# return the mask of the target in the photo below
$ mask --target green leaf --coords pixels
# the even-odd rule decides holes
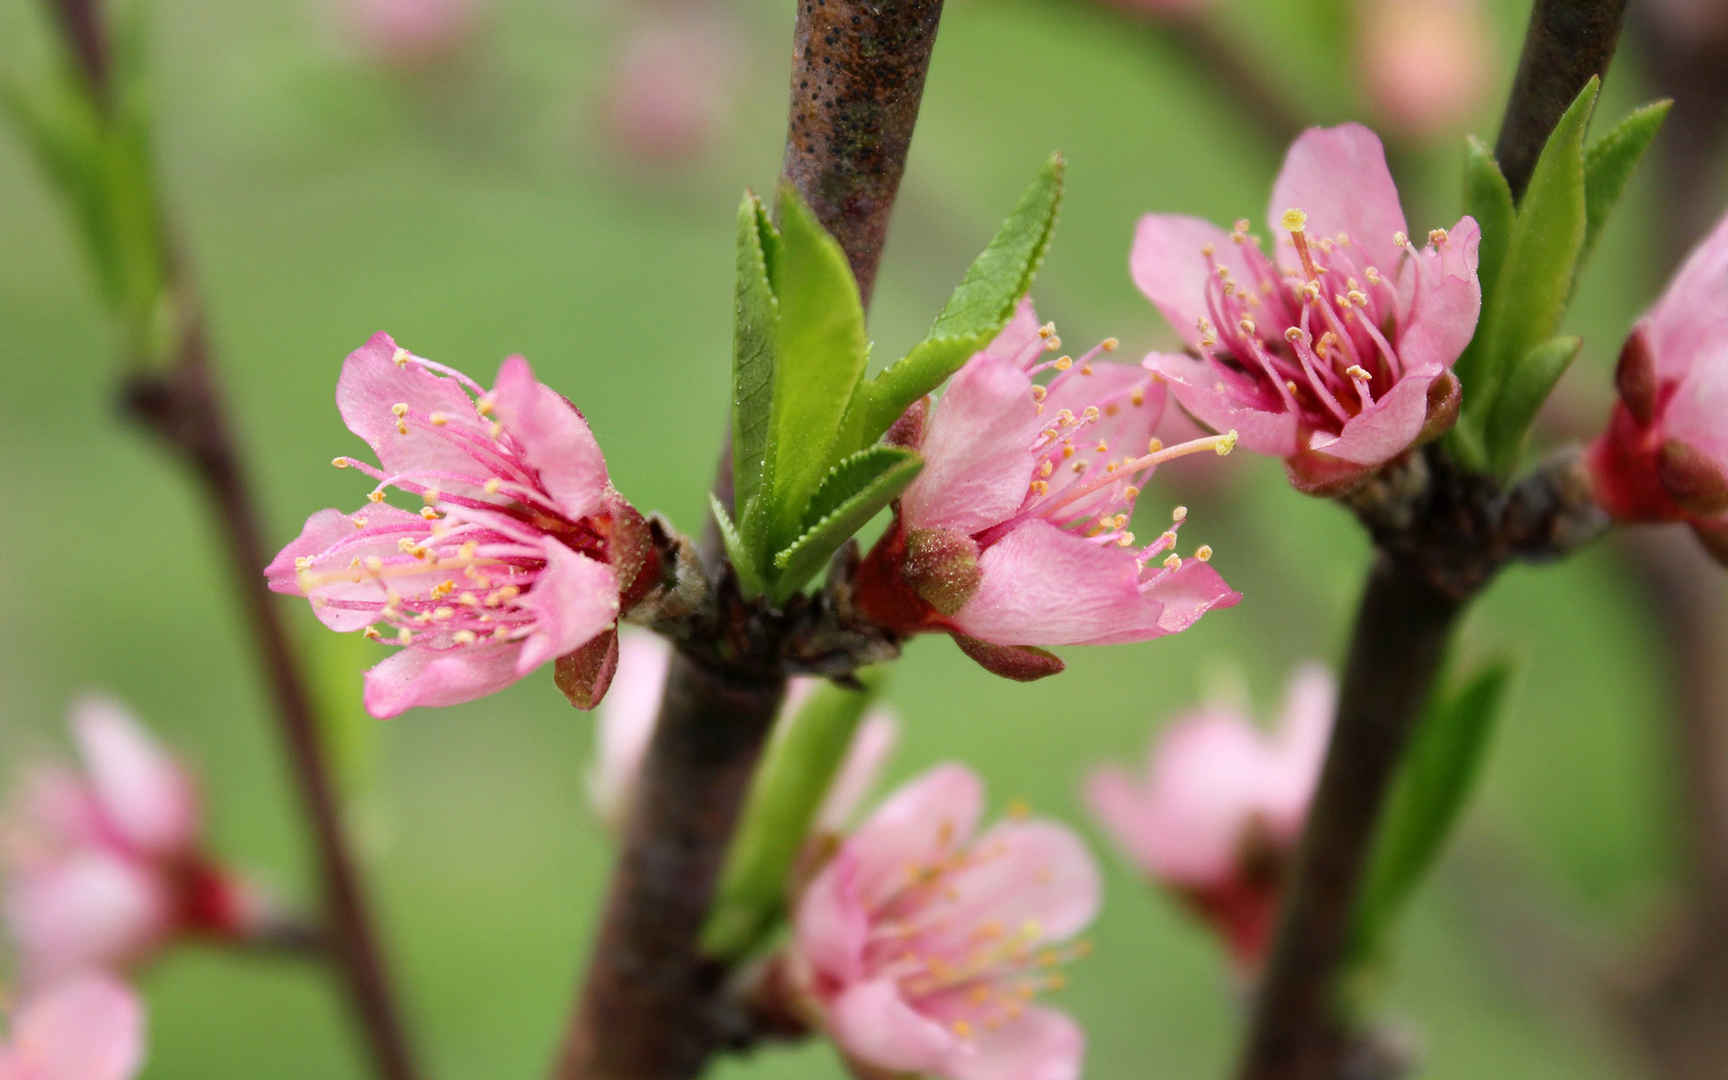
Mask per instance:
[[[1582,342],[1579,337],[1556,337],[1536,346],[1509,373],[1486,426],[1484,447],[1491,468],[1502,474],[1509,472],[1516,464],[1525,440],[1525,436],[1536,414],[1558,381],[1578,355]]]
[[[867,357],[864,317],[857,286],[841,247],[823,228],[790,185],[782,185],[780,200],[780,241],[768,271],[778,301],[767,477],[763,491],[771,498],[770,539],[780,545],[795,537],[805,507],[832,461],[831,448],[844,415],[865,370]]]
[[[747,192],[738,212],[732,383],[732,419],[734,504],[742,516],[757,501],[764,479],[771,434],[770,422],[775,364],[775,325],[779,306],[770,284],[768,265],[778,238],[759,199]],[[753,565],[760,561],[756,552],[751,552]]]
[[[711,510],[721,535],[725,551],[738,576],[740,587],[746,596],[757,596],[766,592],[760,568],[745,545],[736,527],[718,497],[711,493],[709,497]]]
[[[1511,674],[1510,666],[1502,661],[1481,671],[1454,695],[1435,694],[1427,704],[1379,825],[1354,925],[1353,952],[1358,961],[1374,957],[1394,919],[1441,852],[1478,777]]]
[[[924,464],[914,451],[880,444],[858,452],[834,467],[824,479],[807,510],[802,534],[773,558],[778,574],[771,591],[776,602],[792,595],[825,565],[834,552],[911,483]]]
[[[353,800],[370,790],[375,781],[381,723],[365,712],[360,691],[361,673],[380,659],[378,647],[359,634],[333,634],[326,632],[311,632],[299,635],[308,662],[311,690],[317,702],[322,741],[344,796]]]
[[[1061,204],[1066,164],[1060,154],[1052,154],[987,247],[976,257],[923,341],[861,389],[856,414],[848,417],[848,445],[856,447],[875,441],[917,399],[937,388],[974,353],[985,346],[1011,317],[1018,301],[1027,293],[1048,248]]]
[[[710,955],[728,961],[746,954],[766,939],[785,914],[788,885],[796,861],[811,832],[813,821],[848,751],[866,709],[880,692],[883,680],[878,670],[860,672],[863,692],[823,684],[794,716],[780,722],[752,784],[717,887],[715,899],[701,938],[702,949]]]
[[[1482,232],[1478,252],[1478,277],[1485,303],[1496,294],[1496,283],[1513,228],[1515,213],[1510,187],[1487,145],[1472,135],[1467,142],[1464,188],[1464,211],[1476,220]],[[1470,390],[1476,383],[1486,347],[1485,327],[1479,327],[1479,331],[1451,369],[1466,389],[1466,406],[1470,399]],[[1479,464],[1480,452],[1461,455]],[[1467,427],[1460,438],[1472,433]]]
[[[1587,222],[1580,262],[1587,258],[1611,210],[1623,192],[1633,170],[1661,127],[1672,104],[1672,100],[1661,100],[1635,109],[1612,130],[1591,142],[1584,154]]]
[[[1485,298],[1483,318],[1478,328],[1479,352],[1463,375],[1463,413],[1458,426],[1467,430],[1453,441],[1455,446],[1486,445],[1486,429],[1502,386],[1512,368],[1540,343],[1553,336],[1566,307],[1586,227],[1585,178],[1583,160],[1584,135],[1601,83],[1593,77],[1558,121],[1537,162],[1522,203],[1518,206],[1503,260],[1495,278],[1493,295]]]

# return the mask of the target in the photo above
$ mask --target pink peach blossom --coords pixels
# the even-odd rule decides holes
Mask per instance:
[[[370,57],[393,67],[406,69],[426,67],[450,60],[471,42],[479,25],[479,4],[474,0],[345,0],[347,22],[358,42]]]
[[[1188,715],[1163,731],[1152,746],[1140,776],[1115,766],[1103,766],[1090,773],[1084,790],[1088,807],[1125,853],[1146,875],[1178,893],[1219,932],[1244,970],[1256,965],[1266,946],[1277,899],[1279,873],[1299,838],[1323,759],[1336,696],[1334,683],[1326,670],[1310,664],[1293,676],[1280,728],[1270,737],[1235,710],[1214,708]]]
[[[1718,560],[1728,565],[1728,305],[1728,215],[1724,217],[1690,255],[1657,303],[1637,322],[1622,351],[1617,374],[1619,397],[1606,432],[1591,446],[1588,459],[1598,501],[1617,519],[1642,522],[1685,521]]]
[[[735,30],[724,19],[698,11],[682,11],[673,16],[658,13],[628,31],[615,55],[604,108],[604,131],[613,146],[637,161],[665,164],[685,163],[704,154],[718,133],[741,69]]]
[[[366,673],[364,704],[373,717],[392,717],[411,707],[454,705],[497,691],[556,658],[582,650],[595,653],[593,685],[583,688],[590,704],[603,694],[615,664],[617,618],[653,575],[645,570],[654,557],[641,516],[612,489],[602,455],[581,413],[564,398],[536,380],[522,357],[506,358],[491,392],[451,368],[414,356],[381,332],[347,358],[337,387],[337,404],[349,428],[372,446],[381,468],[344,456],[334,464],[363,472],[378,482],[360,513],[320,510],[265,570],[272,590],[308,597],[317,616],[331,629],[365,635],[404,648]],[[426,504],[417,514],[382,502],[387,487],[420,497]]]
[[[1420,251],[1407,239],[1403,212],[1377,136],[1359,124],[1307,131],[1293,143],[1274,188],[1269,221],[1280,238],[1274,260],[1263,253],[1244,219],[1230,233],[1205,221],[1177,215],[1147,215],[1139,223],[1130,263],[1135,281],[1196,355],[1153,353],[1144,364],[1166,381],[1184,409],[1213,430],[1235,429],[1249,450],[1283,458],[1293,482],[1304,490],[1325,494],[1344,491],[1402,452],[1443,432],[1456,419],[1460,390],[1449,369],[1474,334],[1481,301],[1476,266],[1480,232],[1475,220],[1465,216],[1450,230],[1434,230]]]
[[[1051,325],[1040,326],[1029,299],[994,341],[964,364],[935,406],[916,405],[900,426],[900,436],[920,451],[925,467],[899,501],[894,524],[865,560],[856,586],[860,605],[874,620],[902,631],[945,630],[960,639],[1000,646],[1094,644],[1144,640],[1184,630],[1211,608],[1229,606],[1241,599],[1208,564],[1209,547],[1186,560],[1172,551],[1185,507],[1152,543],[1138,546],[1127,525],[1144,476],[1161,462],[1199,450],[1229,451],[1233,436],[1211,437],[1167,449],[1150,438],[1164,405],[1161,389],[1144,371],[1102,359],[1117,346],[1113,338],[1079,358],[1046,356],[1061,345]],[[1033,378],[1048,369],[1057,373],[1045,384]]]
[[[907,784],[880,806],[840,848],[797,901],[788,970],[827,1032],[850,1059],[884,1071],[927,1074],[952,1080],[1074,1080],[1080,1076],[1085,1035],[1066,1014],[1031,1004],[1040,991],[1061,985],[1055,965],[1084,949],[1068,942],[1094,918],[1100,904],[1100,878],[1093,860],[1073,831],[1047,820],[1009,820],[976,835],[984,795],[978,777],[960,765],[941,765]]]
[[[645,632],[627,632],[621,635],[621,653],[612,691],[598,710],[597,755],[589,774],[589,801],[613,830],[620,829],[634,793],[637,777],[658,715],[662,685],[670,659],[671,647],[661,638]],[[814,819],[813,826],[817,831],[832,832],[842,829],[875,782],[896,741],[898,724],[890,710],[876,709],[866,713]],[[794,678],[781,709],[782,721],[795,716],[819,680],[811,678]]]
[[[106,976],[82,975],[68,980],[26,1000],[11,1018],[9,1036],[0,1043],[0,1080],[129,1080],[140,1072],[144,1055],[143,1009],[138,999],[126,986]]]
[[[1458,129],[1482,99],[1491,75],[1491,50],[1485,46],[1491,35],[1479,0],[1357,0],[1359,65],[1367,92],[1385,123],[1414,137],[1429,137]]]
[[[91,969],[122,969],[142,962],[179,936],[232,937],[243,933],[261,913],[254,897],[205,855],[201,847],[201,812],[192,779],[120,704],[91,698],[72,709],[72,729],[84,761],[83,775],[61,768],[37,768],[17,793],[0,825],[0,865],[4,870],[4,916],[27,985],[40,985],[71,973]]]

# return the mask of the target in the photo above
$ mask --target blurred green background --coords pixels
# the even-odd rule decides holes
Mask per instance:
[[[170,202],[194,260],[274,545],[287,541],[313,508],[357,505],[363,489],[326,462],[358,448],[332,408],[333,382],[343,355],[377,329],[487,380],[504,354],[519,351],[587,413],[629,498],[697,530],[726,397],[733,211],[740,189],[773,183],[782,141],[791,4],[738,0],[736,70],[717,143],[700,159],[658,168],[620,158],[597,121],[622,32],[651,9],[496,2],[460,61],[405,75],[366,61],[344,42],[334,3],[154,2],[158,153]],[[64,703],[86,687],[120,694],[202,769],[216,849],[297,897],[311,895],[296,809],[204,507],[170,460],[115,417],[116,351],[59,205],[12,140],[0,140],[0,313],[7,391],[0,399],[0,488],[7,566],[0,598],[0,755],[62,749]],[[1662,909],[1674,863],[1660,624],[1631,591],[1622,549],[1602,544],[1558,569],[1510,571],[1468,620],[1465,656],[1510,652],[1521,670],[1487,775],[1454,847],[1412,909],[1389,985],[1389,1009],[1419,1038],[1433,1077],[1600,1078],[1633,1075],[1632,1057],[1601,1013],[1604,982]],[[1280,154],[1176,47],[1104,7],[1029,0],[950,0],[871,319],[880,357],[909,345],[1050,148],[1072,163],[1064,219],[1035,295],[1073,344],[1117,334],[1131,356],[1170,339],[1125,272],[1133,220],[1150,209],[1259,220]],[[355,777],[355,813],[420,1041],[440,1078],[540,1076],[581,970],[612,846],[583,799],[593,722],[563,705],[547,674],[470,707],[419,711],[383,725]],[[1101,757],[1137,757],[1151,731],[1236,669],[1270,713],[1293,662],[1339,654],[1368,549],[1346,514],[1288,492],[1277,464],[1240,455],[1142,499],[1151,515],[1190,502],[1188,540],[1217,548],[1216,565],[1248,598],[1179,637],[1141,646],[1067,651],[1067,674],[1029,687],[993,680],[939,639],[913,643],[891,689],[905,726],[894,777],[960,757],[982,770],[999,805],[1016,798],[1078,822],[1077,781]],[[1233,1052],[1240,1015],[1215,945],[1099,844],[1109,872],[1107,906],[1061,1000],[1090,1031],[1089,1077],[1215,1077]],[[152,1079],[358,1077],[360,1057],[322,973],[288,964],[187,950],[148,972]],[[1655,183],[1646,169],[1594,255],[1569,324],[1588,344],[1566,391],[1588,423],[1604,413],[1612,360],[1629,321],[1655,293]],[[1347,59],[1319,44],[1330,30],[1300,2],[1224,3],[1219,20],[1316,122],[1365,117]],[[1455,220],[1458,135],[1401,155],[1405,206],[1415,230]],[[0,60],[12,76],[43,71],[49,50],[34,3],[0,7]],[[1492,135],[1527,5],[1494,11],[1491,87],[1472,127]],[[839,1077],[830,1051],[818,1045],[725,1063],[722,1077]],[[353,708],[365,656],[318,632],[301,602],[281,599]],[[1638,56],[1626,49],[1610,78],[1605,116],[1648,96]]]

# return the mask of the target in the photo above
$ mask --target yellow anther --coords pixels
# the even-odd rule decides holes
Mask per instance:
[[[1313,281],[1309,281],[1302,284],[1299,290],[1304,300],[1308,302],[1317,302],[1320,296],[1320,290],[1318,284]]]
[[[1281,224],[1284,229],[1293,233],[1297,233],[1305,231],[1307,220],[1307,215],[1303,210],[1296,208],[1286,209],[1281,218]]]
[[[1072,471],[1077,474],[1081,474],[1085,472],[1090,465],[1086,460],[1082,459],[1073,462],[1071,466]]]
[[[1041,385],[1034,385],[1031,390],[1032,399],[1036,402],[1043,402],[1047,396],[1047,388]]]
[[[338,469],[345,469],[350,467],[350,460],[343,456],[339,456],[332,459],[331,464]]]
[[[1373,266],[1368,266],[1364,272],[1366,279],[1372,284],[1377,284],[1381,282],[1381,275],[1377,268]]]
[[[1093,368],[1089,365],[1083,365],[1079,370],[1079,374],[1084,377],[1093,375]]]
[[[1096,453],[1108,453],[1108,445],[1106,441],[1100,440],[1094,448]]]
[[[1062,450],[1062,457],[1065,459],[1071,458],[1075,453],[1075,449],[1071,443],[1064,443]]]
[[[1120,345],[1119,339],[1112,337],[1108,337],[1100,343],[1099,348],[1107,352],[1114,352]]]
[[[1213,549],[1210,545],[1202,544],[1195,550],[1194,557],[1201,562],[1209,562],[1213,555]]]
[[[1143,406],[1145,401],[1145,393],[1142,387],[1137,386],[1130,392],[1130,401],[1133,406],[1138,407]]]
[[[1148,453],[1157,453],[1163,449],[1164,445],[1161,439],[1154,436],[1148,440]]]
[[[497,494],[502,486],[502,480],[497,477],[491,477],[486,480],[482,486],[486,494]]]
[[[1429,242],[1437,247],[1442,246],[1447,242],[1448,236],[1447,231],[1442,228],[1431,229],[1428,235]]]
[[[366,556],[365,564],[367,569],[373,573],[381,573],[384,567],[382,558],[376,555]]]
[[[1238,325],[1242,332],[1249,335],[1255,335],[1257,329],[1255,321],[1251,317],[1245,316],[1239,320]]]
[[[1030,486],[1033,493],[1041,497],[1048,494],[1049,488],[1048,482],[1044,480],[1038,480],[1033,482]]]
[[[1046,340],[1045,345],[1046,351],[1056,351],[1060,349],[1062,344],[1060,337],[1052,336]]]
[[[489,437],[495,440],[499,438],[503,429],[501,423],[494,421],[489,426],[488,431]]]
[[[1100,411],[1097,406],[1087,406],[1083,412],[1084,419],[1088,422],[1096,422],[1100,416]]]
[[[970,1038],[974,1032],[972,1026],[966,1019],[955,1019],[951,1025],[951,1029],[956,1036],[962,1038]]]
[[[375,489],[367,494],[370,502],[375,503],[382,503],[384,500],[384,492],[380,489]]]
[[[1352,365],[1346,369],[1346,374],[1353,379],[1363,381],[1369,381],[1373,378],[1368,371],[1359,365]]]
[[[1296,326],[1291,326],[1285,331],[1284,336],[1287,341],[1292,344],[1299,344],[1304,342],[1307,338],[1307,332],[1301,328]]]
[[[398,541],[398,550],[404,553],[411,554],[418,550],[419,542],[415,539],[411,537],[401,537]]]
[[[1135,541],[1135,537],[1132,531],[1124,531],[1116,541],[1117,546],[1125,548],[1132,546]]]
[[[1073,360],[1071,356],[1064,355],[1058,358],[1054,363],[1054,367],[1059,371],[1067,371],[1073,366]]]
[[[1054,469],[1054,463],[1047,459],[1039,466],[1039,476],[1046,478],[1050,476]]]
[[[1365,307],[1368,299],[1365,293],[1358,289],[1352,288],[1346,295],[1350,302],[1358,308]]]
[[[398,643],[404,646],[411,645],[414,639],[414,632],[406,626],[398,629],[397,637]]]
[[[1295,395],[1299,389],[1297,383],[1292,379],[1286,379],[1284,383],[1285,388],[1290,394]]]
[[[391,407],[392,414],[399,419],[405,417],[409,410],[408,404],[404,402],[396,402]]]
[[[420,516],[424,519],[430,521],[438,520],[440,516],[439,511],[432,506],[428,505],[423,507],[420,511]]]
[[[1032,810],[1024,799],[1017,798],[1012,800],[1006,809],[1007,816],[1016,820],[1023,820],[1030,816]]]
[[[472,631],[465,629],[455,631],[452,635],[452,640],[459,645],[470,645],[475,643],[477,639],[476,634]]]
[[[434,411],[429,414],[428,419],[431,424],[440,427],[447,425],[449,419],[447,414],[439,411]]]
[[[499,626],[492,631],[492,638],[497,641],[501,641],[506,640],[509,636],[509,631],[507,627]]]
[[[495,407],[495,403],[490,395],[483,395],[477,399],[475,407],[478,414],[483,417],[490,416]]]
[[[1250,220],[1245,219],[1237,219],[1233,224],[1233,232],[1242,235],[1246,235],[1252,227]]]
[[[1209,242],[1202,246],[1201,253],[1204,257],[1212,257],[1215,253],[1215,248],[1213,244]]]
[[[1055,327],[1053,322],[1048,322],[1039,327],[1038,333],[1041,338],[1047,339],[1055,335]]]
[[[366,527],[368,520],[365,516],[356,514],[349,518],[357,529],[363,529]]]
[[[1173,508],[1171,515],[1173,522],[1180,524],[1185,521],[1189,513],[1189,508],[1185,505],[1179,505]]]
[[[394,352],[392,359],[396,366],[404,368],[412,356],[405,348],[397,347]]]
[[[374,626],[366,626],[362,632],[363,636],[369,640],[378,641],[382,639],[382,633]]]
[[[1173,553],[1163,560],[1162,564],[1166,569],[1173,570],[1179,569],[1183,561],[1179,555]]]
[[[1338,344],[1338,339],[1335,333],[1328,330],[1322,334],[1315,346],[1315,353],[1322,358],[1329,358],[1329,352]]]
[[[1057,417],[1059,425],[1064,426],[1073,425],[1076,421],[1075,415],[1071,410],[1064,408],[1058,412]]]
[[[314,561],[312,557],[308,556],[295,557],[294,563],[297,570],[302,571],[309,570],[312,566]]]
[[[1407,247],[1409,243],[1408,236],[1402,231],[1395,231],[1391,240],[1395,246],[1402,249]]]
[[[1215,452],[1220,456],[1226,456],[1233,451],[1240,435],[1236,429],[1230,429],[1219,443]]]
[[[441,605],[434,609],[431,617],[435,620],[446,620],[454,616],[454,607]]]
[[[1127,501],[1131,502],[1136,499],[1140,495],[1141,491],[1140,487],[1129,485],[1123,491],[1123,498]]]

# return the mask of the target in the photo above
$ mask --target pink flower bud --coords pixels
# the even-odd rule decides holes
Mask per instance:
[[[658,14],[629,31],[617,50],[604,107],[604,131],[615,148],[638,161],[668,165],[698,159],[714,141],[729,106],[732,91],[740,75],[739,47],[732,27],[720,19],[697,12],[680,12],[674,17]]]
[[[5,870],[4,917],[27,985],[42,985],[71,973],[96,969],[120,970],[146,961],[176,939],[187,936],[242,937],[259,911],[251,893],[202,851],[202,818],[193,780],[118,703],[91,698],[72,709],[72,728],[83,759],[84,772],[42,767],[35,769],[11,802],[0,826],[0,863]]]
[[[896,437],[916,442],[926,466],[899,501],[895,522],[861,565],[856,590],[859,605],[873,620],[903,632],[946,631],[989,669],[1023,679],[1060,670],[1060,661],[1019,647],[1146,640],[1185,629],[1211,608],[1229,606],[1241,599],[1207,563],[1212,551],[1203,545],[1187,558],[1174,551],[1185,507],[1151,543],[1139,544],[1128,527],[1144,478],[1162,462],[1199,451],[1229,452],[1234,436],[1210,436],[1167,448],[1150,437],[1164,404],[1162,390],[1145,371],[1105,359],[1117,347],[1113,338],[1078,357],[1062,355],[1053,324],[1040,325],[1029,299],[988,348],[969,359],[934,406],[915,405]]]
[[[1089,775],[1084,793],[1090,809],[1118,845],[1147,876],[1177,893],[1224,940],[1241,971],[1253,971],[1267,949],[1283,871],[1299,838],[1324,755],[1335,701],[1335,685],[1325,669],[1309,665],[1293,676],[1281,726],[1269,736],[1233,709],[1213,708],[1184,717],[1159,734],[1139,775],[1115,766],[1102,766]]]
[[[886,1073],[920,1073],[952,1080],[985,1080],[1004,1076],[1079,1077],[1085,1035],[1068,1015],[1030,1003],[1040,991],[1062,985],[1061,964],[1087,949],[1073,938],[1096,916],[1101,882],[1093,859],[1073,831],[1051,821],[1013,818],[977,833],[983,798],[982,782],[962,765],[937,766],[898,790],[846,840],[797,901],[788,967],[827,1032],[848,1058]]]
[[[1483,98],[1491,73],[1486,43],[1492,34],[1478,0],[1358,0],[1360,66],[1364,85],[1380,117],[1393,128],[1415,137],[1440,135],[1460,128]]]
[[[372,445],[381,465],[336,457],[337,468],[353,468],[377,481],[368,504],[352,514],[322,509],[265,570],[272,590],[308,597],[318,618],[334,631],[358,631],[400,650],[365,675],[365,708],[381,719],[413,707],[455,705],[498,691],[552,660],[601,641],[600,656],[582,654],[560,682],[571,699],[592,706],[603,694],[613,667],[609,653],[618,616],[648,587],[656,558],[642,517],[612,489],[603,457],[580,411],[538,380],[521,356],[506,359],[491,392],[458,371],[413,355],[380,332],[347,358],[337,387],[337,404],[349,429]],[[422,499],[418,514],[382,502],[389,487]]]
[[[1467,216],[1449,230],[1432,230],[1426,248],[1412,244],[1379,139],[1359,124],[1307,131],[1292,145],[1274,188],[1268,217],[1277,242],[1271,257],[1263,252],[1244,219],[1230,232],[1189,216],[1147,215],[1139,223],[1130,263],[1136,283],[1197,355],[1154,353],[1144,365],[1164,381],[1184,409],[1212,431],[1236,430],[1248,450],[1283,458],[1293,484],[1313,494],[1338,494],[1360,483],[1380,466],[1444,430],[1457,415],[1459,388],[1448,371],[1474,334],[1482,297],[1476,273],[1479,227]]]
[[[479,25],[479,6],[475,0],[346,0],[348,23],[361,46],[373,59],[396,68],[421,68],[448,61],[471,42]]]
[[[132,1080],[142,1068],[145,1041],[142,1004],[126,986],[105,976],[85,975],[72,978],[25,1000],[12,1016],[7,1039],[0,1042],[0,1078],[7,1080]]]
[[[1728,216],[1687,258],[1658,302],[1637,322],[1622,351],[1615,378],[1619,397],[1606,430],[1590,447],[1588,458],[1596,500],[1612,515],[1625,522],[1686,521],[1718,560],[1728,564],[1722,541],[1728,534],[1728,388],[1728,355],[1719,344],[1728,333],[1728,311],[1720,299],[1728,289]]]

